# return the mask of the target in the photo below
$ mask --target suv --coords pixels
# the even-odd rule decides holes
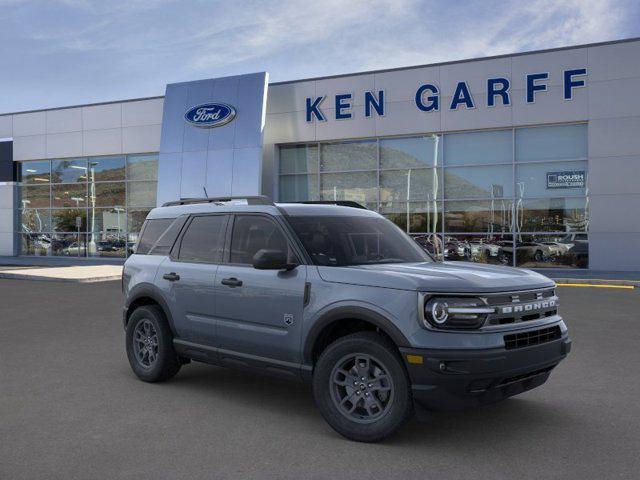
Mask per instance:
[[[127,259],[123,272],[124,322],[128,360],[139,379],[153,383],[169,379],[192,360],[224,366],[251,369],[312,383],[315,400],[323,417],[340,434],[357,441],[379,441],[397,430],[415,412],[451,409],[494,402],[542,385],[571,348],[566,328],[559,314],[554,282],[533,271],[461,262],[436,262],[419,245],[387,219],[352,202],[274,204],[265,197],[184,200],[153,209],[146,219],[134,254]]]

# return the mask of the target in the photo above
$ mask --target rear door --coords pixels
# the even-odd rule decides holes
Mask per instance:
[[[299,351],[306,276],[306,265],[301,265],[291,270],[258,270],[252,267],[253,256],[259,249],[281,249],[289,253],[289,262],[301,264],[294,247],[282,225],[274,217],[258,214],[235,214],[226,253],[226,262],[219,267],[216,276],[216,301],[217,333],[220,343],[222,360],[251,363],[251,359],[258,361],[280,361],[297,363],[301,361]]]
[[[216,346],[215,309],[215,279],[217,270],[222,260],[226,230],[229,216],[225,214],[212,214],[208,215],[197,215],[190,218],[181,237],[174,246],[170,256],[159,266],[156,284],[162,289],[165,298],[170,307],[175,328],[179,339],[210,346]]]

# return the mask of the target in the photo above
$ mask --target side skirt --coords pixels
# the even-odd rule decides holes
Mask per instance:
[[[271,375],[286,379],[307,382],[311,376],[312,366],[285,361],[239,352],[219,348],[175,338],[173,342],[175,351],[181,356],[192,360],[219,366]]]

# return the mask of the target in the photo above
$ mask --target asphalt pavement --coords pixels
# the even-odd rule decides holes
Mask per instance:
[[[559,287],[562,309],[573,340],[573,350],[544,386],[496,405],[437,415],[427,423],[413,422],[383,444],[360,444],[343,439],[327,426],[316,409],[308,386],[200,364],[187,365],[171,382],[151,385],[138,381],[130,371],[124,352],[119,282],[80,284],[0,279],[0,479],[296,479],[575,479],[639,478],[640,464],[640,289],[629,290]]]

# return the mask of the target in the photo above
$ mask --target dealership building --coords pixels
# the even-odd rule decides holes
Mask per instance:
[[[15,113],[0,114],[0,256],[70,257],[79,262],[96,259],[121,261],[129,254],[150,208],[180,198],[263,195],[282,202],[309,200],[353,200],[386,216],[433,253],[447,259],[535,267],[588,268],[596,270],[640,270],[640,38],[612,42],[395,69],[272,83],[265,72],[167,85],[165,96]]]

